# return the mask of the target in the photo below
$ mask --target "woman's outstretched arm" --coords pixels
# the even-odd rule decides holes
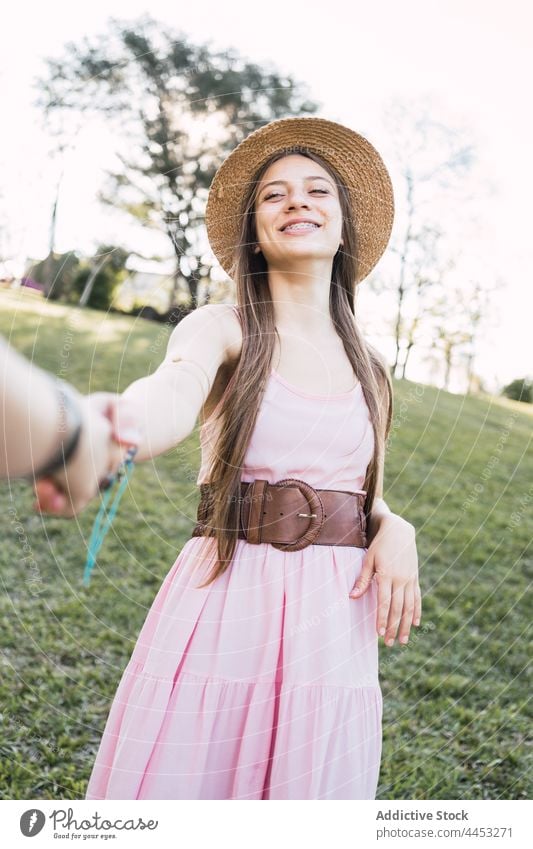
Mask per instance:
[[[220,366],[225,360],[229,325],[226,317],[231,308],[224,305],[205,305],[188,314],[172,332],[164,360],[152,375],[136,380],[120,395],[97,393],[86,400],[107,404],[105,414],[109,420],[111,436],[120,446],[137,445],[136,461],[143,461],[159,455],[176,446],[192,432],[201,409],[210,391]],[[41,511],[60,516],[71,516],[81,511],[97,493],[77,501],[74,506],[68,498],[68,490],[47,480],[37,482],[36,491]]]
[[[202,407],[211,390],[220,366],[225,362],[228,336],[225,305],[204,305],[189,313],[174,329],[169,340],[165,358],[153,374],[135,381],[120,396],[115,408],[113,421],[115,436],[125,442],[130,430],[121,423],[123,413],[130,422],[134,410],[137,424],[138,450],[135,460],[142,461],[155,457],[175,447],[192,432]]]

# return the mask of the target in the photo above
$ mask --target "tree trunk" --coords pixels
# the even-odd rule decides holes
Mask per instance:
[[[406,379],[406,370],[407,364],[414,342],[409,342],[406,353],[402,369],[402,376],[401,374],[402,379]]]
[[[472,390],[473,374],[474,354],[472,353],[468,356],[467,363],[467,394],[471,394]]]
[[[79,306],[84,307],[86,306],[90,297],[97,276],[107,263],[111,255],[107,254],[99,265],[95,266],[89,275],[79,301]]]
[[[444,383],[444,388],[449,392],[449,384],[451,371],[452,361],[452,348],[451,346],[446,349],[445,354],[445,363],[446,365]]]
[[[57,185],[52,211],[50,226],[49,241],[49,253],[45,260],[43,267],[43,280],[44,294],[47,299],[53,292],[54,298],[58,298],[61,294],[61,284],[54,277],[53,260],[57,215],[57,211],[61,181],[62,181],[63,172],[61,172]]]

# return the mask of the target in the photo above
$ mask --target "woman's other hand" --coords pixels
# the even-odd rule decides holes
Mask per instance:
[[[389,647],[393,645],[399,628],[399,643],[407,643],[412,625],[419,626],[421,617],[421,595],[418,576],[418,561],[414,527],[398,515],[391,513],[382,518],[379,528],[368,547],[363,563],[363,568],[350,594],[351,598],[359,599],[366,591],[375,574],[378,591],[377,614],[377,631]]]

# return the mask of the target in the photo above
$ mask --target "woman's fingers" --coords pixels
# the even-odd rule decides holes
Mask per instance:
[[[74,504],[70,492],[61,490],[53,479],[43,479],[36,482],[34,489],[36,500],[34,507],[37,512],[64,518],[73,518],[81,508],[81,505]]]
[[[386,645],[392,646],[398,629],[403,608],[404,598],[404,585],[392,585],[391,601],[386,629],[385,640]]]
[[[402,614],[400,622],[399,638],[399,642],[404,644],[408,642],[411,627],[413,623],[414,605],[414,587],[409,583],[405,588]]]
[[[91,410],[105,416],[111,424],[113,438],[118,444],[127,446],[136,445],[140,442],[141,436],[139,426],[141,411],[140,405],[123,398],[121,394],[105,392],[96,392],[87,396],[86,401]]]
[[[418,580],[416,582],[414,593],[414,604],[413,623],[416,627],[420,624],[422,611],[421,606],[421,592]]]
[[[374,558],[372,550],[368,549],[365,554],[361,571],[359,576],[355,582],[354,586],[349,594],[350,598],[361,598],[362,596],[367,590],[372,580],[374,572]]]
[[[110,419],[113,429],[113,437],[119,444],[127,446],[131,445],[138,446],[142,440],[140,428],[141,416],[142,411],[138,403],[134,403],[128,399],[118,396],[116,403],[112,404]]]
[[[377,604],[377,630],[379,635],[384,636],[386,631],[387,623],[391,601],[392,580],[382,577],[378,577],[377,582],[378,591]]]
[[[36,497],[35,507],[38,511],[61,515],[61,511],[65,508],[67,500],[64,494],[51,479],[43,478],[35,482],[34,493]]]

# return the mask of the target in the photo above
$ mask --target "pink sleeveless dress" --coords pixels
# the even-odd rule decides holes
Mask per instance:
[[[365,548],[313,545],[297,552],[283,552],[266,543],[255,545],[239,539],[231,567],[205,589],[198,588],[214,564],[215,538],[191,537],[184,545],[155,598],[116,691],[86,792],[86,799],[375,799],[379,774],[382,740],[382,695],[378,677],[377,588],[374,580],[360,600],[348,596],[361,570]],[[374,447],[373,432],[361,385],[343,394],[323,395],[300,391],[272,369],[243,466],[241,480],[299,478],[318,488],[361,490]],[[207,481],[217,428],[213,412],[200,429],[202,460],[197,483]]]

